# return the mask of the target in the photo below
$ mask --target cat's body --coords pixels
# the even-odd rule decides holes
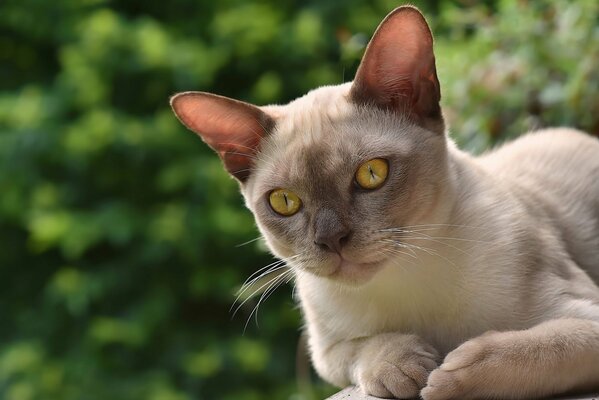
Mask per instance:
[[[480,157],[473,157],[449,143],[447,187],[435,202],[433,214],[419,221],[424,228],[412,242],[426,249],[417,252],[415,260],[409,253],[389,261],[389,265],[362,286],[341,286],[335,281],[298,271],[295,282],[304,313],[316,365],[327,378],[341,387],[350,383],[350,376],[328,360],[327,349],[335,343],[352,338],[363,338],[386,332],[415,333],[444,355],[465,341],[490,330],[516,330],[529,328],[547,320],[559,317],[588,317],[591,308],[599,314],[599,291],[588,275],[599,278],[599,141],[577,131],[561,128],[532,133]],[[283,113],[289,120],[282,121],[274,141],[285,140],[285,146],[290,153],[303,153],[311,161],[310,151],[323,152],[324,145],[313,145],[327,139],[336,144],[338,140],[322,121],[350,119],[356,114],[350,103],[343,107],[349,86],[322,88],[287,106]],[[369,114],[377,116],[370,122],[363,115],[346,126],[362,131],[361,125],[390,125],[374,110]],[[278,148],[277,144],[265,142],[262,160],[271,160],[270,148]],[[299,128],[305,133],[294,142],[285,139]],[[334,155],[327,155],[326,160],[335,160]],[[336,160],[342,165],[344,156]],[[340,165],[330,168],[336,172]]]
[[[413,8],[399,8],[389,15],[375,34],[353,83],[318,89],[287,105],[259,107],[204,93],[183,93],[172,100],[177,115],[219,153],[227,168],[241,183],[242,193],[273,253],[286,260],[295,273],[295,282],[306,323],[313,363],[321,376],[337,385],[357,384],[370,394],[403,398],[421,395],[425,400],[477,398],[522,398],[599,387],[599,204],[599,141],[571,129],[555,129],[529,134],[477,159],[457,149],[444,133],[430,34],[420,14]]]

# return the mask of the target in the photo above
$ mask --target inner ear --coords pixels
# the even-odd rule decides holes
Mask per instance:
[[[417,8],[410,6],[403,6],[394,10],[381,22],[367,48],[357,72],[350,94],[352,100],[359,104],[369,104],[394,111],[413,118],[418,122],[425,124],[431,120],[442,120],[440,105],[440,88],[436,72],[433,48],[433,37],[426,21]]]
[[[209,146],[215,150],[222,160],[227,171],[241,182],[245,182],[249,176],[253,162],[261,141],[274,126],[274,120],[258,107],[251,104],[205,92],[186,92],[175,95],[171,100],[171,105],[176,115],[185,126],[199,135]]]

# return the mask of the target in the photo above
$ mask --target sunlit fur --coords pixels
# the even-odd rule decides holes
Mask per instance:
[[[375,339],[380,333],[413,333],[444,356],[465,341],[491,330],[523,330],[552,319],[586,319],[592,328],[583,339],[593,342],[578,367],[527,385],[513,383],[527,380],[528,367],[526,351],[508,365],[509,387],[494,388],[477,380],[472,386],[490,387],[489,393],[514,398],[553,393],[599,383],[599,372],[585,379],[580,371],[599,365],[599,290],[590,277],[599,278],[599,141],[569,129],[556,129],[533,133],[477,159],[457,149],[450,139],[413,125],[391,113],[352,104],[347,99],[348,85],[320,88],[287,105],[263,108],[276,118],[276,131],[263,141],[254,173],[242,188],[248,207],[254,212],[259,227],[273,253],[279,257],[296,257],[290,260],[306,324],[314,366],[323,377],[340,387],[352,383],[368,386],[368,378],[360,378],[360,363],[370,363],[368,354],[359,352],[366,337]],[[353,234],[342,255],[357,265],[344,271],[337,270],[338,257],[315,246],[310,216],[319,208],[330,207],[351,221]],[[363,161],[379,157],[390,159],[389,177],[380,190],[358,193],[352,185],[355,170]],[[277,187],[288,187],[303,199],[302,211],[291,217],[281,217],[269,210],[265,194]],[[429,387],[423,393],[427,399],[445,398]],[[571,329],[575,332],[583,322],[575,322]],[[448,379],[438,371],[439,380]],[[376,389],[364,388],[377,395]],[[558,351],[560,361],[566,356]]]

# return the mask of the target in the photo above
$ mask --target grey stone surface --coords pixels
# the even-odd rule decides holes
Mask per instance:
[[[380,400],[379,398],[365,395],[358,389],[354,387],[349,387],[345,389],[328,398],[327,400]],[[599,400],[599,393],[596,394],[571,396],[564,397],[554,398],[551,400]]]

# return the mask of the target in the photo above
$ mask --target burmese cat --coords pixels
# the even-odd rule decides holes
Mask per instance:
[[[208,93],[186,92],[173,96],[171,104],[178,118],[218,153],[228,171],[240,182],[241,191],[271,251],[292,268],[309,338],[312,361],[321,377],[338,386],[356,384],[369,394],[382,397],[411,398],[419,395],[426,400],[483,398],[522,399],[576,390],[591,390],[599,385],[599,141],[570,129],[550,129],[530,134],[476,159],[458,149],[446,135],[440,105],[440,88],[436,73],[432,36],[426,21],[415,7],[399,7],[388,15],[374,34],[352,83],[316,89],[289,104],[260,107]]]

